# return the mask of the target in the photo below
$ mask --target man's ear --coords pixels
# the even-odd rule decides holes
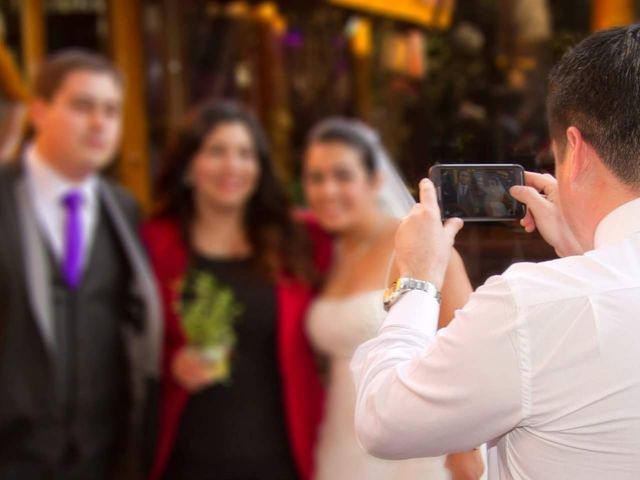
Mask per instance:
[[[39,129],[41,124],[43,123],[48,111],[48,105],[46,101],[39,98],[35,98],[30,102],[28,111],[29,115],[29,119],[31,123],[35,130]]]
[[[569,163],[565,166],[569,168],[569,180],[573,182],[582,177],[590,170],[593,150],[591,146],[586,142],[582,133],[576,126],[569,126],[566,131],[567,150],[564,161]]]

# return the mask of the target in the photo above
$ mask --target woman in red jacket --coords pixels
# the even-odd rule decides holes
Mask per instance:
[[[203,104],[190,114],[169,149],[159,178],[157,214],[142,230],[163,300],[166,328],[158,444],[150,479],[231,480],[308,479],[312,470],[312,452],[321,411],[322,390],[316,374],[314,360],[303,330],[303,317],[311,298],[315,269],[308,237],[291,215],[289,204],[275,177],[265,137],[255,118],[239,105],[228,101]],[[330,246],[319,230],[309,226],[317,262],[328,264]]]

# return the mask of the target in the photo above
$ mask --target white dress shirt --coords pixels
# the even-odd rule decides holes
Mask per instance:
[[[640,198],[613,210],[597,227],[593,252],[537,264],[527,263],[515,264],[502,275],[490,278],[456,314],[449,326],[436,332],[439,306],[432,297],[420,291],[409,292],[392,308],[376,338],[361,345],[353,358],[352,369],[357,386],[356,425],[362,444],[373,454],[388,458],[422,457],[466,450],[488,441],[493,445],[489,470],[491,479],[578,480],[640,480]]]
[[[83,201],[81,205],[81,221],[83,242],[81,256],[81,266],[85,266],[92,242],[98,215],[97,180],[95,176],[91,176],[80,183],[75,183],[67,179],[44,162],[33,145],[26,150],[25,161],[25,171],[27,186],[35,211],[38,223],[50,248],[58,261],[62,262],[64,254],[66,209],[63,203],[63,198],[70,190],[80,190],[83,195]]]

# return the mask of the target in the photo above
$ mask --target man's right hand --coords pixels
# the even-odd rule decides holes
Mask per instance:
[[[526,172],[525,177],[526,186],[517,186],[511,187],[510,192],[515,199],[527,206],[527,213],[520,223],[528,233],[538,230],[543,237],[555,250],[560,257],[583,254],[584,250],[580,245],[564,219],[559,202],[558,187],[556,179],[552,175]]]

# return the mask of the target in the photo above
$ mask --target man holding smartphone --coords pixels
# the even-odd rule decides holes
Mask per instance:
[[[557,176],[526,174],[527,186],[513,187],[510,194],[529,208],[521,223],[529,233],[537,228],[562,259],[536,264],[516,264],[478,289],[448,327],[436,333],[440,289],[454,238],[462,226],[461,219],[449,219],[443,226],[433,184],[425,178],[420,185],[420,202],[401,224],[396,237],[396,256],[403,282],[403,291],[392,292],[391,310],[377,338],[362,345],[351,363],[357,385],[356,427],[363,445],[374,455],[389,458],[431,456],[453,451],[462,451],[487,441],[492,445],[489,470],[491,479],[640,479],[640,309],[640,24],[593,34],[562,58],[549,77],[548,115]]]

